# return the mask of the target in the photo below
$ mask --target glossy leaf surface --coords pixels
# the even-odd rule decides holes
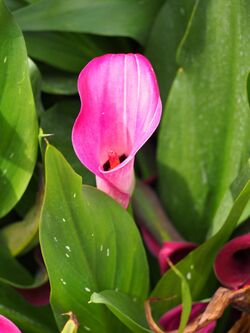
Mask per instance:
[[[219,0],[198,1],[187,31],[179,49],[178,62],[181,67],[174,82],[166,107],[161,127],[158,150],[158,159],[160,175],[159,184],[161,197],[171,218],[185,237],[193,241],[202,241],[206,236],[211,223],[226,191],[246,161],[249,153],[250,116],[246,85],[250,63],[249,53],[250,49],[250,3],[246,0],[235,1]]]
[[[197,0],[167,0],[160,10],[152,27],[146,47],[146,53],[153,65],[156,72],[161,92],[163,103],[165,102],[174,79],[178,68],[176,57],[177,50],[186,30],[194,5]]]
[[[129,296],[119,292],[111,290],[107,290],[99,293],[93,293],[91,297],[91,302],[98,304],[104,304],[133,332],[137,333],[141,333],[152,332],[148,327],[145,316],[144,310],[143,303],[139,303],[136,298],[132,299]]]
[[[140,42],[144,42],[146,38],[152,22],[163,1],[159,0],[152,1],[148,0],[141,1],[135,0],[78,0],[64,1],[56,0],[52,1],[48,0],[43,0],[29,6],[22,8],[14,13],[22,29],[26,31],[62,31],[81,32],[112,36],[125,36],[134,38]],[[46,15],[49,11],[50,15]]]
[[[45,200],[42,217],[42,222],[40,231],[42,250],[48,271],[52,289],[52,305],[58,322],[61,327],[63,319],[59,314],[72,311],[76,316],[80,324],[79,333],[89,329],[93,331],[112,332],[125,332],[125,327],[103,306],[88,303],[92,292],[97,292],[107,289],[117,289],[139,299],[146,299],[148,284],[148,271],[145,254],[139,234],[135,225],[129,214],[110,198],[96,189],[88,186],[82,186],[81,177],[77,175],[59,152],[53,146],[48,146],[45,159],[46,167],[46,181]]]
[[[25,45],[22,34],[11,15],[1,0],[0,3],[0,61],[1,65],[0,78],[0,131],[1,135],[0,152],[0,218],[8,213],[18,201],[24,192],[32,175],[36,159],[37,147],[37,122],[32,91],[30,83]]]

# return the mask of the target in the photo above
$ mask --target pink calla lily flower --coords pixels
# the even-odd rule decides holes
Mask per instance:
[[[126,208],[134,186],[134,159],[136,153],[152,134],[159,124],[162,108],[157,81],[151,65],[145,57],[139,54],[108,54],[96,58],[89,62],[79,75],[78,88],[81,100],[81,109],[73,127],[72,136],[73,147],[79,159],[86,167],[96,175],[97,187],[108,194]]]
[[[21,332],[10,320],[5,317],[1,315],[0,316],[0,333],[21,333]]]
[[[160,267],[161,273],[162,274],[163,274],[170,268],[168,263],[167,260],[168,259],[174,264],[178,263],[181,260],[197,247],[198,245],[194,243],[183,241],[182,242],[178,241],[166,241],[168,242],[164,242],[158,254],[158,259]]]
[[[182,309],[182,305],[179,305],[167,312],[160,318],[159,323],[162,327],[164,329],[167,331],[177,330],[179,327],[181,317]],[[204,312],[208,304],[209,303],[198,302],[200,303],[193,303],[191,311],[189,318],[188,323],[190,323],[194,320],[201,314]],[[196,332],[198,333],[212,333],[214,330],[216,326],[216,322],[214,321],[210,323],[205,327]]]
[[[214,267],[215,273],[218,279],[222,285],[231,289],[237,289],[250,284],[250,233],[244,234],[246,235],[239,236],[226,243],[219,252],[215,260]]]

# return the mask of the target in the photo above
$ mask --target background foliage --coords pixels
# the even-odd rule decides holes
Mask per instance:
[[[0,313],[10,318],[25,332],[60,332],[68,319],[60,314],[73,310],[80,324],[78,332],[150,332],[144,313],[143,302],[150,295],[162,298],[176,297],[167,301],[160,301],[153,305],[155,319],[159,318],[166,310],[184,301],[183,326],[190,311],[189,296],[195,301],[211,297],[217,285],[213,272],[213,261],[220,247],[229,239],[239,223],[245,222],[249,216],[250,176],[249,166],[250,138],[249,102],[250,98],[250,2],[246,0],[71,0],[0,0],[0,241]],[[76,86],[78,73],[93,57],[108,53],[123,53],[141,52],[149,58],[156,72],[164,105],[163,117],[159,130],[140,152],[136,161],[137,177],[143,179],[157,175],[157,182],[153,188],[173,224],[184,239],[202,244],[176,266],[181,281],[177,282],[176,272],[170,270],[160,278],[154,261],[146,252],[132,214],[127,212],[111,199],[96,189],[93,175],[80,164],[73,151],[71,140],[71,131],[74,120],[79,111],[79,100]],[[29,289],[42,286],[49,280],[51,287],[51,304],[37,309],[19,295],[15,288]],[[48,273],[34,258],[39,244]],[[148,209],[155,210],[154,201],[148,200]],[[152,228],[156,228],[157,222],[151,220]]]

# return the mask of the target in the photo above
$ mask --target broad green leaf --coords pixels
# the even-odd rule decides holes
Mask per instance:
[[[27,56],[23,37],[17,25],[1,0],[0,3],[0,60],[1,65],[0,78],[0,131],[1,135],[0,152],[0,217],[4,216],[13,208],[24,192],[32,175],[36,160],[37,148],[37,121],[36,117],[33,97],[30,82],[27,61]]]
[[[186,30],[194,5],[198,0],[168,0],[162,7],[157,16],[150,33],[146,48],[146,56],[148,56],[152,63],[156,72],[160,88],[163,103],[165,103],[167,96],[177,71],[178,67],[176,60],[176,55],[177,49]]]
[[[132,299],[128,295],[112,290],[106,290],[99,293],[93,293],[91,296],[91,302],[98,304],[105,304],[115,316],[121,320],[132,332],[139,333],[152,332],[149,328],[146,320],[144,308],[143,303],[137,301],[137,299]]]
[[[143,43],[146,39],[152,23],[156,14],[164,0],[145,0],[141,1],[137,0],[73,0],[69,1],[53,0],[42,0],[16,11],[15,15],[23,31],[58,31],[81,32],[111,36],[122,36],[131,37]]]
[[[81,34],[66,32],[62,33],[56,32],[25,32],[24,35],[27,47],[28,53],[31,57],[63,70],[74,72],[79,72],[89,60],[94,57],[103,54],[102,50],[98,48],[98,44],[95,44],[88,36]]]
[[[122,292],[142,300],[146,298],[148,286],[148,269],[144,249],[137,229],[130,215],[114,201],[102,192],[92,187],[82,185],[81,177],[77,175],[63,157],[59,151],[49,145],[47,148],[45,157],[46,175],[45,199],[40,230],[40,237],[43,255],[48,272],[52,290],[51,302],[60,328],[63,324],[60,314],[71,311],[75,314],[80,324],[79,333],[89,329],[94,332],[126,332],[125,328],[103,305],[88,304],[91,293],[107,289],[118,289]]]
[[[11,320],[21,329],[23,333],[54,333],[58,332],[56,328],[55,322],[51,311],[49,307],[41,307],[37,308],[33,306],[28,303],[12,288],[6,285],[0,284],[0,314],[1,314],[7,317]]]
[[[125,38],[120,39],[120,38],[97,36],[78,33],[64,32],[25,32],[24,35],[29,56],[59,69],[77,73],[93,58],[101,55],[105,53],[128,52],[131,47],[129,43],[125,43]]]
[[[186,238],[198,242],[204,240],[212,221],[225,193],[247,159],[249,154],[250,138],[250,114],[246,87],[250,64],[250,4],[248,0],[231,1],[223,0],[198,1],[187,32],[180,46],[178,60],[181,66],[170,93],[161,125],[158,150],[159,178],[159,184],[160,194],[171,219]]]
[[[49,142],[57,147],[65,156],[77,173],[83,176],[83,182],[91,185],[95,183],[93,174],[88,171],[81,163],[76,156],[72,146],[71,135],[72,130],[74,122],[80,110],[80,104],[78,100],[74,99],[64,100],[56,104],[51,108],[42,114],[41,115],[41,126],[45,134],[52,134],[52,136],[48,138]]]
[[[235,183],[234,194],[235,199],[229,214],[222,227],[217,234],[193,251],[179,263],[176,266],[179,271],[187,278],[189,285],[193,301],[197,301],[211,296],[211,293],[215,287],[215,280],[210,278],[213,274],[213,265],[215,257],[218,251],[229,238],[250,198],[250,178],[248,178],[244,185],[241,183]],[[158,316],[162,315],[166,310],[176,305],[181,303],[180,294],[180,289],[176,282],[176,277],[172,270],[170,270],[163,276],[153,291],[151,296],[156,296],[162,298],[175,297],[173,301],[155,303],[154,307],[157,315]]]

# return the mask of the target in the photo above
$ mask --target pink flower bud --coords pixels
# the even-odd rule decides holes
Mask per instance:
[[[81,110],[75,122],[72,133],[72,143],[77,156],[84,165],[96,175],[97,187],[108,194],[126,208],[134,187],[134,159],[136,153],[149,138],[158,126],[162,109],[158,86],[154,72],[150,63],[145,57],[139,54],[109,54],[92,59],[80,73],[78,81],[78,89],[81,100]]]

